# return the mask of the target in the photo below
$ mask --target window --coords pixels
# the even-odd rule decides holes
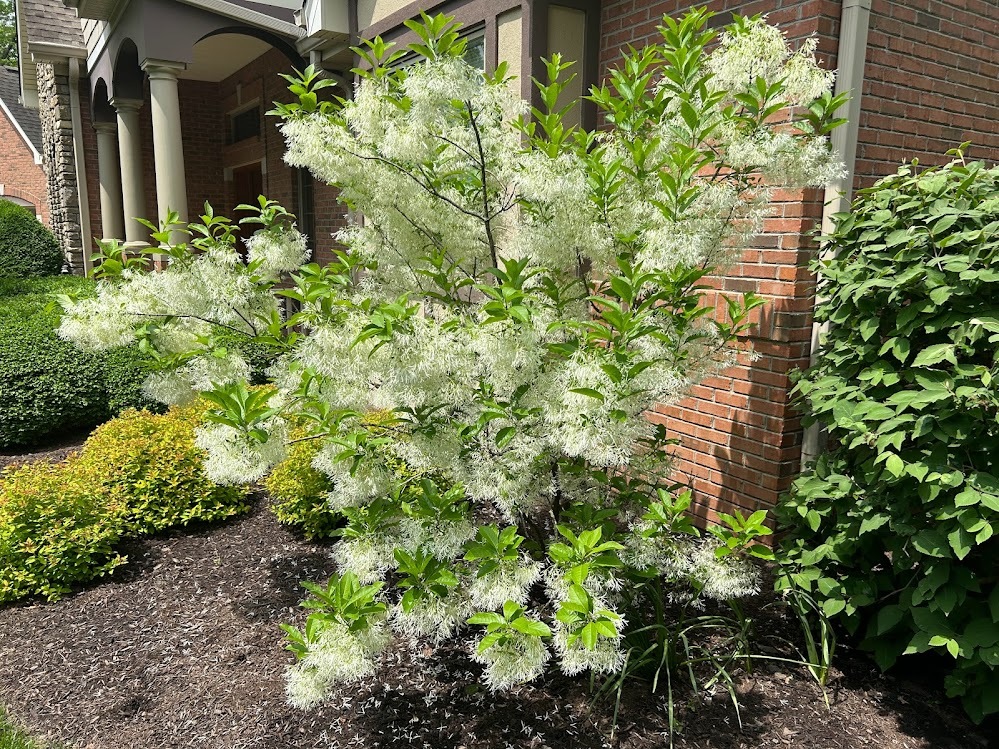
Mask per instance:
[[[485,40],[483,28],[472,32],[466,36],[466,48],[464,56],[465,60],[468,64],[481,70],[485,70]]]
[[[230,125],[230,144],[239,142],[252,137],[258,137],[260,134],[260,110],[258,106],[254,106],[240,113],[229,115]]]
[[[462,36],[467,41],[464,58],[467,63],[473,67],[485,71],[485,43],[484,28],[480,25]],[[391,65],[392,69],[408,68],[423,57],[414,53],[408,53]]]

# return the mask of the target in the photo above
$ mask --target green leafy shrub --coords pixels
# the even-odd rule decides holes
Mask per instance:
[[[113,550],[125,529],[125,510],[121,503],[100,493],[67,463],[40,462],[0,473],[0,602],[7,602],[29,595],[41,595],[53,600],[70,591],[73,584],[106,575],[126,560]]]
[[[248,381],[252,385],[262,385],[270,381],[266,373],[268,368],[276,362],[275,349],[268,344],[259,342],[254,338],[226,331],[213,333],[213,344],[218,347],[224,347],[238,352],[246,361],[250,368],[251,375]]]
[[[106,397],[108,413],[113,417],[129,409],[141,409],[161,414],[167,410],[165,405],[148,397],[144,392],[142,386],[150,371],[145,365],[146,357],[136,345],[112,349],[102,353],[103,384]]]
[[[263,484],[272,499],[271,508],[280,524],[300,528],[308,539],[330,537],[342,522],[339,514],[329,506],[328,495],[333,489],[333,483],[327,476],[314,468],[311,463],[322,446],[315,440],[295,443],[289,447],[287,458],[272,469]]]
[[[941,168],[920,170],[909,165],[860,194],[850,214],[841,214],[830,240],[836,258],[817,267],[823,302],[816,317],[832,324],[817,363],[796,386],[808,419],[827,428],[833,447],[797,480],[778,513],[786,534],[782,551],[799,568],[781,583],[806,589],[820,599],[823,611],[859,635],[882,667],[890,667],[902,654],[937,652],[954,662],[945,685],[976,721],[999,710],[999,537],[999,361],[999,169],[957,161]]]
[[[60,315],[55,295],[85,296],[92,292],[94,282],[80,277],[64,275],[36,279],[0,278],[0,404],[0,447],[38,444],[54,435],[85,430],[128,408],[164,409],[144,395],[141,388],[148,371],[142,365],[143,356],[136,345],[98,353],[84,352],[56,336]]]
[[[67,433],[88,428],[107,418],[107,407],[100,356],[79,351],[70,343],[59,339],[55,333],[60,314],[51,306],[53,293],[67,293],[84,289],[87,282],[71,275],[41,279],[8,279],[0,281],[0,404],[0,447],[37,444],[53,433]]]
[[[201,423],[205,410],[204,402],[181,408],[176,406],[163,415],[139,410],[128,410],[97,428],[85,444],[79,456],[72,461],[73,471],[110,501],[125,506],[128,533],[145,534],[187,524],[193,520],[212,521],[228,518],[246,511],[248,507],[245,488],[217,486],[203,472],[203,453],[194,445],[194,430]]]
[[[0,276],[25,277],[46,276],[60,273],[64,260],[62,252],[57,240],[50,230],[40,223],[30,211],[9,201],[0,199]]]

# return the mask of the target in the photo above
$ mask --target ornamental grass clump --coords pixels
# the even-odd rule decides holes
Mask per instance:
[[[149,273],[107,246],[99,296],[69,307],[61,333],[83,345],[104,349],[142,339],[161,364],[147,390],[181,402],[201,390],[216,405],[200,435],[210,474],[222,484],[255,481],[286,456],[285,439],[302,423],[318,447],[310,463],[333,483],[329,505],[346,521],[333,552],[341,569],[326,589],[315,586],[305,630],[288,629],[298,661],[288,672],[288,696],[301,707],[320,703],[337,684],[371,674],[394,635],[440,639],[474,629],[472,651],[490,688],[505,689],[537,677],[547,668],[606,675],[624,669],[628,634],[665,624],[669,606],[649,606],[645,589],[669,603],[752,595],[759,585],[751,557],[768,553],[755,539],[766,532],[760,512],[699,537],[671,483],[668,435],[643,415],[653,404],[674,402],[702,377],[733,360],[732,344],[760,299],[728,297],[719,311],[705,304],[704,277],[732,258],[759,229],[776,189],[822,184],[841,170],[824,137],[835,124],[831,74],[816,63],[811,41],[796,50],[760,19],[737,19],[716,39],[702,10],[664,20],[661,42],[630,53],[589,96],[609,127],[593,132],[568,124],[560,97],[572,78],[571,65],[553,55],[534,110],[516,96],[505,64],[486,74],[466,63],[458,26],[442,15],[409,24],[421,41],[401,51],[377,38],[356,51],[364,60],[353,97],[328,97],[331,82],[312,69],[288,78],[297,101],[277,106],[290,163],[337,187],[340,201],[365,217],[336,236],[346,249],[331,266],[302,265],[304,245],[291,216],[262,197],[251,262],[241,264],[230,222],[210,212],[188,228],[190,243],[169,245],[172,217],[154,236],[172,260],[162,273]],[[216,341],[219,330],[269,342],[279,354],[271,392],[246,388],[247,362]],[[297,312],[283,320],[277,297],[294,299]]]
[[[959,159],[943,167],[923,169],[912,163],[859,194],[850,213],[839,215],[828,242],[835,256],[817,265],[822,301],[816,318],[832,323],[815,364],[796,386],[807,420],[827,428],[832,448],[797,480],[779,509],[779,520],[787,532],[781,550],[791,564],[781,586],[803,589],[817,599],[825,615],[836,618],[855,634],[883,668],[916,653],[938,653],[950,667],[945,686],[977,721],[999,710],[999,489],[999,358],[999,168]]]

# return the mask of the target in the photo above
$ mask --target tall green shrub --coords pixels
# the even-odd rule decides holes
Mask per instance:
[[[857,633],[883,668],[903,655],[938,651],[953,663],[946,681],[948,694],[959,697],[974,720],[999,711],[999,538],[999,360],[999,169],[956,161],[944,167],[920,170],[910,165],[859,194],[851,213],[840,215],[830,240],[836,258],[817,267],[823,301],[817,319],[833,324],[816,364],[798,384],[798,394],[810,420],[827,428],[833,447],[796,481],[778,516],[786,531],[783,552],[801,567],[782,582],[802,587],[821,598],[823,610]]]
[[[0,447],[37,444],[55,433],[67,433],[88,428],[108,417],[100,356],[78,351],[71,343],[58,338],[54,332],[60,320],[58,310],[52,307],[52,294],[80,291],[86,288],[87,281],[73,277],[62,276],[42,279],[0,279],[0,423]]]
[[[0,276],[27,277],[42,276],[58,274],[61,270],[64,259],[58,242],[50,230],[40,223],[30,211],[9,201],[0,199]]]
[[[83,352],[55,334],[61,315],[54,297],[59,294],[87,295],[93,288],[93,281],[70,275],[41,278],[0,278],[0,437],[0,447],[38,444],[56,435],[85,430],[129,408],[164,409],[142,393],[141,385],[148,373],[136,346],[123,347],[100,353]]]

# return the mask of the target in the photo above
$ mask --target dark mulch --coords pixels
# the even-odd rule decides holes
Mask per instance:
[[[14,717],[42,735],[81,749],[157,749],[175,746],[196,749],[399,747],[438,749],[598,749],[657,749],[668,746],[664,700],[635,686],[624,695],[618,733],[610,740],[611,705],[591,706],[586,680],[552,679],[497,696],[479,687],[477,668],[465,656],[463,643],[436,651],[417,643],[405,644],[386,657],[378,678],[341,689],[329,706],[302,714],[284,703],[282,671],[292,656],[283,650],[279,621],[301,621],[299,580],[321,580],[334,569],[326,549],[302,541],[277,525],[261,500],[247,518],[135,543],[126,548],[130,562],[109,578],[55,604],[32,602],[0,609],[0,699]],[[802,670],[766,667],[740,682],[743,728],[740,732],[731,704],[724,693],[693,700],[685,714],[686,732],[675,744],[682,749],[744,749],[766,747],[932,749],[985,747],[989,742],[963,718],[959,709],[918,685],[880,676],[864,659],[845,653],[829,689],[831,707],[827,711],[818,688]]]
[[[0,447],[0,470],[7,467],[40,460],[62,461],[70,452],[79,450],[89,435],[88,433],[71,433],[51,440],[43,446],[27,447]]]

